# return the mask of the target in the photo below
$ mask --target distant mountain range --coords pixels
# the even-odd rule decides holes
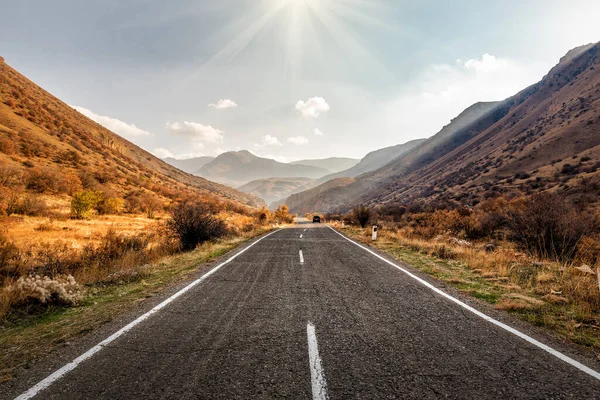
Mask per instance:
[[[269,204],[276,202],[281,199],[285,199],[293,193],[300,192],[311,188],[315,186],[316,182],[314,179],[299,177],[301,178],[272,178],[255,180],[239,187],[238,190],[251,194],[264,200]]]
[[[542,80],[502,102],[488,103],[477,103],[467,109],[435,135],[389,163],[373,171],[358,176],[349,184],[319,187],[291,196],[287,201],[294,212],[331,211],[344,212],[359,204],[371,205],[425,203],[476,204],[484,199],[501,195],[513,197],[545,190],[560,190],[577,199],[597,197],[597,189],[600,185],[600,44],[591,44],[570,50]]]
[[[331,173],[335,173],[341,171],[346,170],[356,165],[360,160],[358,159],[350,158],[330,157],[332,158],[318,159],[312,159],[295,161],[290,163],[296,165],[304,165],[316,167],[321,168],[327,170]]]

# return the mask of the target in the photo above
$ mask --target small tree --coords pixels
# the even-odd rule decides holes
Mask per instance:
[[[71,213],[72,217],[79,219],[86,218],[98,203],[99,201],[99,197],[95,192],[87,190],[83,190],[85,191],[80,191],[74,194],[73,198],[71,201]]]
[[[140,197],[139,202],[141,210],[145,213],[147,217],[151,219],[155,217],[156,212],[163,208],[163,202],[155,195],[150,193],[146,193]]]
[[[363,205],[362,205],[355,207],[352,211],[353,218],[354,218],[359,225],[363,228],[365,228],[371,218],[371,210],[367,207]]]
[[[209,208],[204,203],[189,201],[177,205],[171,211],[171,220],[168,221],[168,227],[178,239],[183,250],[193,250],[200,244],[210,240],[222,237],[227,234],[227,229],[225,223],[213,215]]]

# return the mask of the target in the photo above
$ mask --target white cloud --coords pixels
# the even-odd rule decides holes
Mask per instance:
[[[393,138],[396,143],[416,138],[432,136],[464,110],[475,103],[483,101],[499,101],[516,94],[521,90],[541,79],[548,69],[543,63],[523,63],[514,59],[500,57],[489,54],[485,54],[470,59],[454,60],[444,64],[429,65],[407,86],[390,101],[368,105],[365,101],[364,106],[369,106],[369,111],[365,118],[337,129],[343,129],[350,135],[365,131],[370,132],[377,130],[378,134],[369,137],[369,141],[376,141],[380,138]],[[379,141],[375,146],[389,145],[390,142]]]
[[[303,136],[298,136],[294,137],[291,137],[287,139],[288,142],[297,145],[304,145],[308,143],[309,142],[307,138]]]
[[[261,138],[261,142],[259,143],[254,143],[254,147],[259,148],[263,148],[269,146],[282,146],[282,144],[277,137],[275,137],[270,135],[266,135]]]
[[[120,120],[106,116],[99,115],[86,108],[77,106],[70,106],[80,113],[89,118],[113,132],[118,134],[123,137],[128,138],[134,138],[142,136],[150,136],[149,132],[139,128],[132,124],[128,124]]]
[[[317,136],[322,136],[324,135],[322,131],[321,131],[317,128],[315,128],[314,131],[314,135]]]
[[[296,110],[300,112],[302,116],[316,118],[330,110],[330,107],[323,97],[314,97],[307,100],[306,102],[302,101],[298,101],[295,107]]]
[[[194,122],[185,121],[181,124],[177,122],[166,124],[167,129],[172,133],[188,137],[193,140],[211,143],[221,143],[223,140],[223,131],[216,129],[211,126],[207,126]]]
[[[209,108],[210,107],[221,110],[224,109],[234,108],[238,106],[235,102],[230,99],[222,99],[217,102],[218,103],[213,103],[209,104]]]
[[[152,152],[156,157],[163,158],[173,158],[175,157],[173,153],[170,151],[164,148],[155,148]]]

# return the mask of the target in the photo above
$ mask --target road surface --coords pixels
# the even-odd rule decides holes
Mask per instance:
[[[234,259],[223,265],[189,289],[82,358],[30,389],[20,398],[53,399],[393,399],[429,399],[444,398],[467,399],[583,399],[600,398],[600,381],[593,370],[584,371],[559,358],[566,352],[553,354],[555,346],[545,350],[467,309],[323,225],[300,224],[264,237]],[[537,336],[540,341],[553,344],[551,339]]]

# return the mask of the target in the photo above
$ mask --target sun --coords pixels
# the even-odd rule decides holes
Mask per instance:
[[[253,0],[255,5],[229,25],[223,27],[222,36],[228,36],[232,39],[208,60],[205,64],[227,64],[232,62],[255,42],[265,39],[265,32],[281,39],[277,53],[284,57],[284,75],[293,84],[302,79],[303,66],[309,64],[315,60],[325,60],[328,55],[323,46],[335,46],[336,50],[349,56],[374,64],[379,68],[383,66],[360,38],[356,30],[359,25],[388,30],[390,28],[379,18],[386,15],[384,0]]]

